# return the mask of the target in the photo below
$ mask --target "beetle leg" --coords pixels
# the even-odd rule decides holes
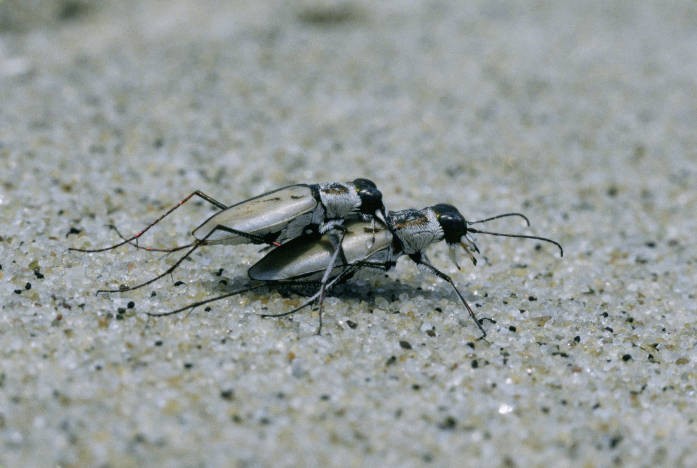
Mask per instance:
[[[258,238],[258,236],[248,235],[248,234],[233,230],[224,226],[218,226],[211,230],[206,236],[199,240],[197,240],[186,246],[182,246],[182,248],[190,247],[188,251],[169,268],[164,272],[144,282],[131,287],[123,286],[118,289],[109,290],[105,289],[98,290],[96,294],[103,293],[109,293],[130,291],[132,290],[139,289],[154,282],[171,273],[186,259],[197,249],[203,245],[207,245],[207,238],[211,236],[216,230],[223,230],[237,234],[249,236],[251,238]]]
[[[238,230],[222,225],[217,225],[205,236],[198,242],[206,243],[205,241],[216,231],[222,231],[237,235],[244,238],[249,239],[252,243],[259,244],[268,244],[277,247],[281,245],[280,243],[275,240],[278,234],[274,233],[270,236],[261,236],[245,232]],[[213,241],[210,243],[214,243],[217,241]]]
[[[131,243],[129,244],[138,249],[145,250],[151,252],[163,252],[168,254],[188,248],[192,246],[191,243],[168,248],[164,248],[146,247],[140,245],[136,242],[132,242],[132,240],[125,237],[118,229],[115,225],[111,225],[112,228],[121,239],[125,241]]]
[[[337,229],[343,229],[343,219],[333,219],[325,222],[319,225],[318,231],[321,235],[329,231]]]
[[[342,251],[342,245],[345,234],[345,230],[340,228],[340,234],[338,238],[337,244],[323,276],[321,282],[319,293],[318,305],[319,317],[319,324],[316,335],[321,334],[322,322],[322,311],[324,298],[325,296],[327,283],[330,275],[334,268],[335,263],[340,251]],[[346,263],[346,259],[344,257],[344,263]]]
[[[429,263],[422,258],[412,256],[412,258],[417,264],[422,265],[428,269],[434,274],[451,285],[466,308],[471,318],[472,318],[482,334],[479,338],[480,340],[485,338],[487,334],[476,315],[464,297],[455,285],[451,278],[446,274],[439,270],[434,266]]]
[[[230,297],[234,295],[240,294],[257,289],[268,286],[265,282],[257,285],[247,287],[239,290],[211,298],[193,303],[175,310],[163,313],[154,313],[146,312],[147,315],[153,317],[161,317],[173,315],[177,314],[188,309],[192,309],[203,305]]]
[[[139,232],[131,237],[123,239],[123,241],[113,245],[104,248],[94,249],[89,249],[69,248],[69,250],[90,253],[102,252],[114,249],[126,244],[134,242],[133,246],[138,247],[138,240],[142,235],[169,215],[178,208],[187,202],[192,198],[196,196],[213,205],[222,210],[227,208],[227,206],[201,191],[197,190],[189,194],[178,203],[163,214]],[[109,226],[115,229],[115,226],[111,225]],[[186,248],[187,246],[181,247]]]
[[[262,317],[281,317],[293,314],[299,311],[317,301],[318,303],[319,322],[316,334],[320,335],[323,323],[322,318],[323,302],[327,291],[342,278],[344,277],[351,268],[347,268],[335,278],[329,281],[330,276],[340,252],[342,251],[341,246],[346,232],[342,229],[336,229],[341,231],[336,243],[336,247],[322,277],[319,290],[301,305],[289,311],[278,314],[263,314]]]

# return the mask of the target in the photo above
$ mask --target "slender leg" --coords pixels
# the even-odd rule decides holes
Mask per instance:
[[[147,312],[146,314],[153,317],[163,317],[177,314],[186,310],[191,309],[235,295],[240,294],[272,285],[265,282],[232,292],[190,304],[186,306],[164,313],[153,313]],[[365,262],[360,262],[344,269],[344,271],[335,278],[325,284],[325,291],[330,289],[336,284],[357,270],[364,267],[368,267],[384,269],[384,264]],[[290,311],[279,314],[263,314],[260,316],[264,318],[271,317],[281,317],[293,314],[312,304],[320,295],[320,290],[298,307]]]
[[[320,297],[321,293],[321,290],[319,290],[299,306],[289,311],[277,314],[262,314],[261,317],[266,318],[274,318],[288,316],[293,314],[307,307]],[[352,266],[347,268],[339,275],[335,278],[328,282],[325,286],[325,290],[329,290],[337,283],[353,272],[358,269],[356,266]]]
[[[154,277],[149,280],[131,287],[122,287],[118,289],[109,290],[103,289],[97,291],[97,294],[102,293],[109,293],[130,291],[141,288],[154,282],[171,273],[187,258],[197,249],[201,246],[208,244],[207,239],[215,233],[215,232],[220,230],[242,236],[256,242],[265,242],[264,238],[250,234],[235,230],[222,225],[218,225],[209,232],[204,238],[196,240],[190,244],[182,247],[182,249],[185,248],[190,247],[188,251],[168,269],[164,272]]]
[[[208,195],[198,190],[191,193],[174,206],[168,210],[154,221],[132,237],[125,239],[121,242],[104,248],[94,249],[89,249],[69,248],[70,251],[75,251],[89,253],[93,253],[106,251],[114,249],[131,242],[135,240],[137,246],[138,239],[146,232],[178,208],[187,202],[192,198],[196,196],[213,205],[222,210],[223,209],[227,208],[227,206]]]
[[[196,241],[191,244],[191,248],[169,268],[164,272],[142,283],[132,286],[123,286],[118,289],[101,289],[97,291],[97,294],[104,293],[124,292],[139,289],[154,282],[171,273],[187,258],[197,249],[202,245],[204,245],[205,239],[204,240]],[[214,231],[211,231],[210,235]]]
[[[437,276],[451,285],[462,302],[465,306],[471,318],[472,318],[482,334],[478,339],[480,340],[485,338],[487,334],[486,332],[477,318],[476,315],[468,303],[455,285],[451,278],[446,274],[437,269],[436,267],[427,262],[422,259],[424,258],[415,259],[412,257],[416,263],[420,264],[424,266],[430,270]]]
[[[376,231],[375,224],[375,218],[374,215],[371,219],[371,227],[373,235],[371,238],[371,240],[368,246],[368,249],[372,249],[373,246],[375,242],[375,235]]]
[[[261,318],[275,318],[287,316],[291,315],[307,307],[313,303],[319,296],[319,292],[317,292],[299,306],[289,311],[277,314],[261,314]]]
[[[189,304],[189,305],[168,312],[162,313],[154,313],[146,312],[146,314],[152,317],[162,317],[167,316],[174,315],[186,310],[195,308],[203,305],[230,297],[234,295],[240,294],[257,289],[268,286],[266,283],[263,283],[248,287],[232,292],[204,300]]]
[[[324,274],[321,280],[321,285],[318,293],[319,295],[318,300],[319,324],[317,334],[321,334],[322,322],[322,317],[323,303],[325,296],[327,283],[330,275],[334,268],[335,263],[339,253],[342,249],[342,243],[345,235],[345,231],[342,226],[336,247],[328,264]]]
[[[115,225],[109,225],[116,233],[120,238],[131,245],[137,249],[143,250],[151,252],[163,252],[168,254],[183,250],[192,246],[192,243],[177,246],[168,248],[159,248],[143,246],[139,245],[139,243],[130,239],[127,239],[119,230]]]
[[[218,225],[210,231],[201,241],[208,238],[213,232],[218,231],[222,231],[231,233],[247,239],[253,243],[258,244],[267,244],[271,247],[277,247],[281,245],[281,244],[270,238],[257,235],[245,232],[232,228],[222,225]],[[277,237],[275,234],[273,237]]]
[[[325,292],[331,289],[333,286],[349,277],[362,268],[371,267],[369,268],[387,269],[384,263],[367,262],[368,256],[351,265],[344,266],[342,272],[330,281],[327,281],[323,288]],[[320,290],[300,305],[292,310],[277,314],[262,314],[261,317],[266,318],[274,318],[288,316],[293,314],[309,306],[324,294],[321,287]],[[340,249],[336,250],[333,256],[335,259]],[[321,331],[321,322],[318,331],[319,335]],[[329,264],[333,266],[333,262]]]

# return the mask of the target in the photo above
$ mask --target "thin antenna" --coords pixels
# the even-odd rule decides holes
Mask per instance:
[[[501,233],[479,230],[472,228],[468,228],[468,232],[486,234],[496,236],[518,238],[522,238],[538,240],[546,242],[551,243],[558,247],[560,251],[560,254],[563,258],[563,249],[560,243],[548,238],[537,236],[519,234]]]
[[[506,213],[494,216],[489,218],[473,221],[467,221],[467,225],[472,224],[483,223],[497,219],[507,217],[511,217],[515,216],[524,219],[528,227],[531,224],[528,218],[524,214],[515,212],[509,212],[511,213]]]

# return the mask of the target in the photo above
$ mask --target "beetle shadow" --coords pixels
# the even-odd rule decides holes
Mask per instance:
[[[382,284],[378,287],[370,287],[369,280],[350,281],[333,288],[329,295],[348,300],[353,300],[357,301],[364,300],[374,306],[377,298],[383,298],[390,304],[401,301],[403,296],[407,296],[403,300],[412,300],[416,298],[430,299],[436,301],[444,299],[449,301],[458,302],[457,293],[445,282],[439,281],[433,289],[425,289],[418,285],[404,282],[397,278],[390,278],[390,281]],[[468,301],[476,301],[478,297],[465,294]],[[464,290],[459,288],[461,293]]]
[[[400,301],[400,297],[406,296],[406,301],[419,297],[436,300],[445,299],[458,302],[456,293],[447,283],[439,281],[437,287],[433,289],[423,289],[422,287],[403,282],[398,278],[392,278],[386,275],[388,280],[377,288],[371,287],[369,278],[350,278],[345,281],[335,285],[326,291],[326,296],[339,298],[342,300],[355,302],[364,301],[374,308],[378,298],[384,299],[390,304]],[[212,274],[220,279],[212,280],[203,280],[200,284],[215,293],[206,303],[215,302],[216,298],[222,299],[233,296],[245,294],[254,290],[256,295],[269,294],[273,292],[280,294],[283,298],[292,298],[293,296],[310,297],[318,292],[321,286],[319,282],[272,283],[264,284],[250,280],[246,275],[224,276],[220,271]],[[475,305],[478,298],[467,294],[469,300]],[[199,306],[192,303],[191,308]]]

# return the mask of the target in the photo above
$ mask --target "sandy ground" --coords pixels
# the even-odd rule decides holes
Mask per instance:
[[[33,2],[34,11],[5,0],[0,11],[0,466],[129,466],[144,465],[361,466],[482,466],[697,465],[697,307],[695,303],[697,208],[697,5],[694,1],[392,2],[47,1]],[[163,312],[245,285],[247,269],[263,255],[257,247],[210,247],[199,251],[170,277],[130,293],[95,295],[96,289],[140,282],[165,270],[178,258],[126,247],[98,254],[69,253],[68,247],[101,247],[119,240],[109,224],[133,234],[195,188],[229,204],[285,184],[353,179],[370,176],[383,191],[388,210],[452,202],[471,220],[507,211],[523,211],[533,222],[529,229],[513,218],[489,223],[490,229],[548,236],[564,244],[565,257],[543,243],[477,235],[481,263],[454,268],[443,244],[428,250],[435,264],[451,276],[485,322],[489,341],[477,341],[478,332],[448,285],[403,259],[391,273],[363,272],[326,300],[324,334],[314,335],[318,313],[307,311],[285,319],[261,319],[259,313],[282,313],[301,303],[303,297],[266,290],[247,292],[176,317],[149,319],[144,312]],[[214,211],[204,203],[189,203],[144,237],[141,244],[162,247],[188,242],[190,231]]]

